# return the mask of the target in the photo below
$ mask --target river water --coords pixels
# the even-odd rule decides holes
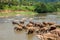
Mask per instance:
[[[36,37],[37,36],[33,34],[27,35],[25,31],[24,30],[19,32],[15,31],[14,30],[14,24],[13,26],[11,22],[14,20],[18,20],[18,21],[22,19],[23,18],[27,18],[26,24],[28,22],[29,18],[33,18],[33,21],[36,22],[41,22],[45,21],[50,22],[55,22],[59,24],[60,24],[60,18],[58,14],[52,13],[41,13],[43,14],[39,14],[32,16],[18,16],[6,18],[0,18],[0,40],[40,40]]]

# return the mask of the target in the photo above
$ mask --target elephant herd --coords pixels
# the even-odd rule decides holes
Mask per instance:
[[[12,21],[12,24],[17,26],[14,27],[14,30],[19,31],[23,30],[23,29],[27,31],[27,34],[30,34],[37,33],[37,37],[42,40],[60,40],[60,27],[59,29],[60,25],[53,22],[34,22],[31,20],[26,24],[25,25],[26,20],[23,20],[19,21],[19,23],[15,21]]]

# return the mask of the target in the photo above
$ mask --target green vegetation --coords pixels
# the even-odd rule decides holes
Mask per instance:
[[[15,10],[20,11],[30,11],[34,12],[41,13],[54,12],[58,12],[56,11],[60,12],[60,2],[48,2],[50,3],[46,2],[39,2],[41,1],[37,2],[33,0],[28,0],[30,1],[26,0],[0,0],[0,10],[6,10],[17,11]],[[1,12],[0,14],[1,16]],[[11,14],[10,12],[9,14]],[[26,13],[25,12],[25,14],[26,14]],[[30,14],[31,14],[31,13],[30,12]]]
[[[36,12],[41,13],[53,12],[56,12],[57,11],[57,7],[53,4],[49,3],[45,4],[46,3],[39,3],[41,4],[37,4],[35,10]],[[59,9],[59,8],[58,7],[58,9]]]

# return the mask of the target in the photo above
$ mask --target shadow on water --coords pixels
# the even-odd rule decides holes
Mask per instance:
[[[23,18],[26,18],[28,16],[19,16],[17,17],[4,18],[0,18],[0,40],[39,40],[35,35],[31,34],[32,35],[27,35],[25,31],[24,30],[22,31],[14,31],[14,26],[10,23],[14,20],[18,20],[18,21]],[[41,22],[46,21],[55,22],[59,24],[60,24],[60,19],[59,17],[58,19],[56,14],[49,14],[45,13],[47,14],[38,14],[30,17],[30,15],[28,18],[26,22],[27,25],[29,18],[33,18],[34,22]]]

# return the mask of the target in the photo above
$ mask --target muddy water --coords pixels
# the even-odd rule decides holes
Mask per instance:
[[[28,23],[29,18],[33,18],[33,21],[36,22],[41,22],[46,21],[55,22],[59,24],[60,24],[60,16],[59,18],[58,14],[54,14],[48,13],[50,14],[40,14],[32,16],[19,16],[6,18],[0,18],[0,40],[40,40],[35,36],[37,35],[33,34],[27,35],[27,34],[24,30],[19,32],[15,31],[14,30],[14,26],[10,23],[14,20],[18,20],[18,21],[23,18],[27,18],[26,24],[27,23]]]

